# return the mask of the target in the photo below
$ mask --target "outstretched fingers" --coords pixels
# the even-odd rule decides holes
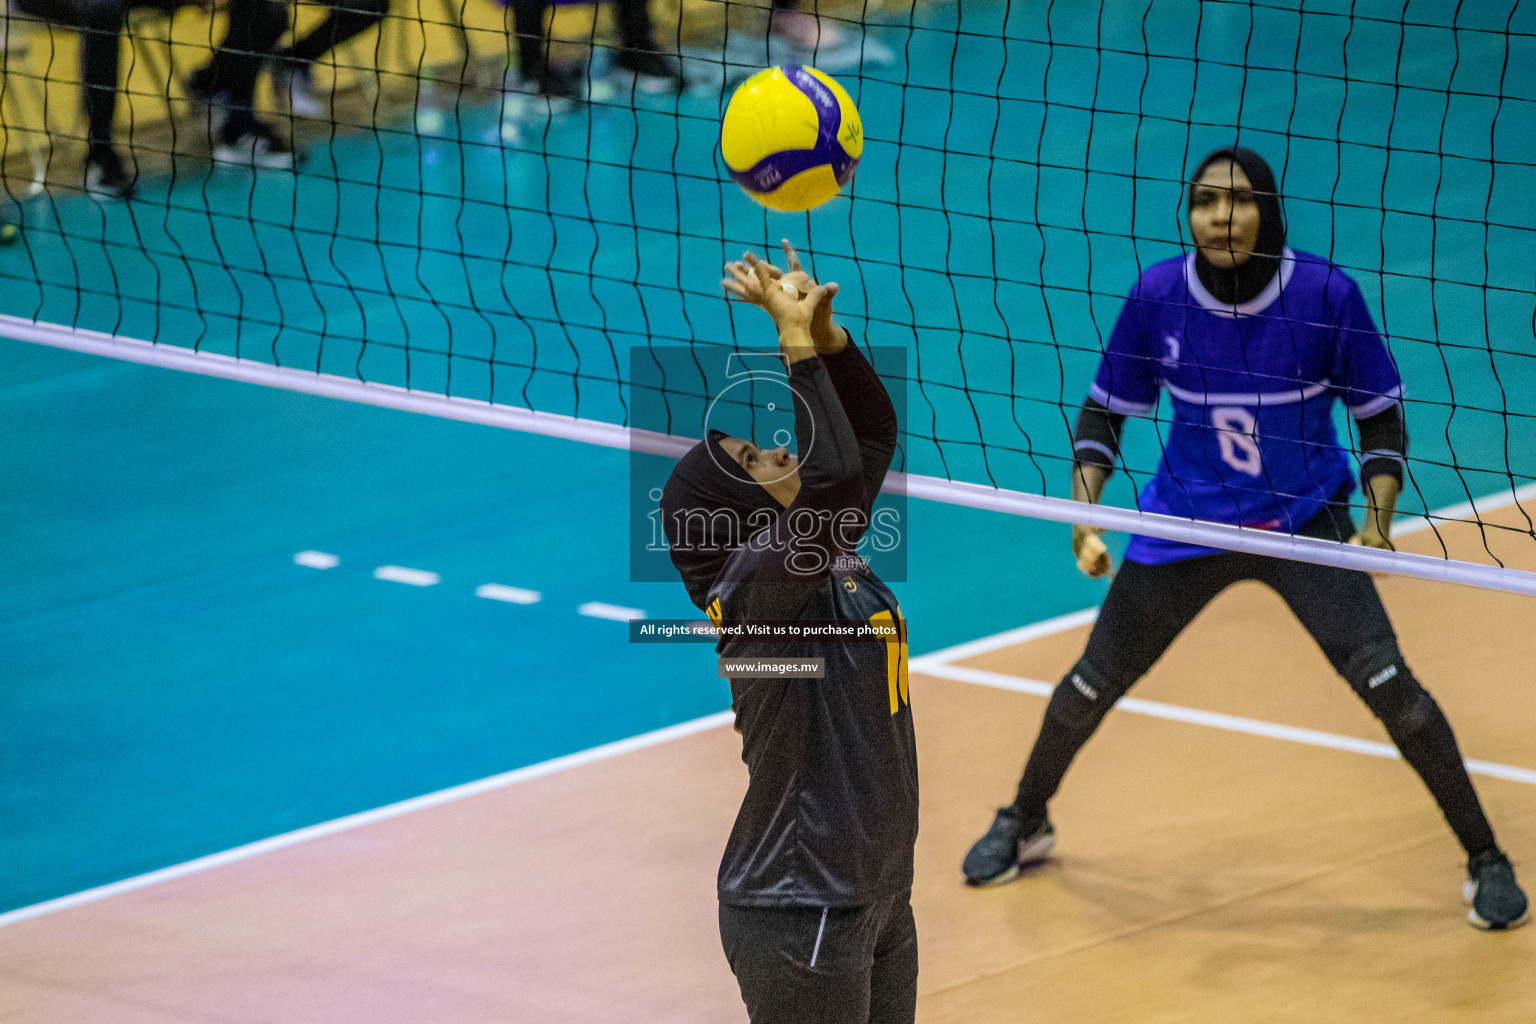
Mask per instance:
[[[726,264],[724,268],[727,276],[721,280],[721,285],[727,295],[746,302],[761,304],[762,284],[750,266],[740,261],[734,261]]]
[[[785,238],[781,240],[781,246],[786,258],[787,267],[790,272],[803,272],[804,269],[796,251],[789,239]]]
[[[741,260],[724,264],[725,275],[721,280],[721,286],[727,297],[762,307],[778,322],[785,317],[809,325],[813,318],[830,316],[830,298],[839,291],[836,283],[816,284],[805,271],[792,245],[785,239],[783,243],[789,271],[782,270],[751,252],[744,253]]]
[[[743,256],[743,261],[748,264],[759,278],[765,284],[769,281],[775,280],[782,276],[784,272],[769,262],[762,259],[752,252],[746,252]]]
[[[814,285],[800,300],[801,307],[808,312],[813,314],[824,301],[830,301],[831,296],[835,295],[839,289],[838,283],[830,282],[826,284]]]

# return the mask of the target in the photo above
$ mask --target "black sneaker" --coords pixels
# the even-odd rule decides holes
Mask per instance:
[[[687,86],[680,58],[674,54],[661,52],[651,49],[622,49],[615,52],[612,61],[615,78],[632,85],[635,90],[648,94],[660,94],[677,92]]]
[[[1000,885],[1011,881],[1019,875],[1021,868],[1044,860],[1055,847],[1055,829],[1045,815],[1022,820],[1013,806],[999,809],[989,831],[970,848],[961,867],[967,884],[973,886]]]
[[[270,124],[252,119],[248,124],[231,126],[223,133],[213,151],[213,159],[218,162],[273,169],[292,169],[295,165],[295,153],[290,143]]]
[[[1528,901],[1515,878],[1513,867],[1505,854],[1496,849],[1483,852],[1468,861],[1468,881],[1464,884],[1463,895],[1470,908],[1468,917],[1471,925],[1484,930],[1505,930],[1519,927],[1528,920]]]
[[[135,190],[133,178],[127,171],[121,157],[115,150],[109,148],[91,152],[87,157],[84,170],[84,186],[87,194],[98,200],[117,200],[132,198]]]

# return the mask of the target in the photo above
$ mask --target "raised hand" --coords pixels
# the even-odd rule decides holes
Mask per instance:
[[[783,349],[792,360],[817,355],[810,327],[820,306],[830,307],[830,297],[839,289],[837,284],[816,285],[803,270],[791,272],[797,276],[789,276],[772,264],[749,252],[742,259],[725,265],[726,277],[720,282],[727,295],[764,309],[773,320]],[[802,293],[801,284],[808,289]]]
[[[774,308],[783,306],[779,294],[805,301],[813,294],[819,295],[808,323],[800,325],[808,330],[817,354],[829,355],[841,351],[847,344],[848,334],[832,322],[832,297],[838,290],[836,283],[821,287],[805,270],[792,244],[786,239],[781,242],[788,270],[784,270],[750,252],[744,253],[742,260],[727,263],[721,285],[728,297],[762,308],[780,324]]]
[[[829,355],[841,351],[848,342],[847,332],[833,324],[832,315],[832,292],[817,307],[810,327],[813,340],[818,354]],[[793,284],[805,295],[817,284],[805,270],[792,243],[787,239],[781,239],[781,246],[785,255],[788,270],[782,279]]]

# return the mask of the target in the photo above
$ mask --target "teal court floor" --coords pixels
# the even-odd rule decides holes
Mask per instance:
[[[726,306],[716,288],[721,261],[789,235],[844,289],[838,307],[862,338],[907,350],[905,467],[912,471],[1062,496],[1069,421],[1124,293],[1142,266],[1178,253],[1182,174],[1206,151],[1238,137],[1281,171],[1293,247],[1331,255],[1359,280],[1408,381],[1416,463],[1404,511],[1432,510],[1536,476],[1536,353],[1529,259],[1536,144],[1523,129],[1536,103],[1535,29],[1474,11],[1459,32],[1373,20],[1385,6],[1293,11],[1157,1],[1144,8],[974,3],[925,7],[868,29],[897,55],[894,64],[840,75],[860,105],[869,144],[849,198],[807,216],[765,215],[730,186],[715,155],[718,94],[616,101],[525,128],[517,145],[502,144],[496,107],[461,107],[439,133],[339,131],[294,175],[198,167],[142,184],[140,200],[106,207],[58,193],[24,201],[24,244],[0,254],[0,312],[293,367],[623,423],[630,349],[646,343],[718,351],[768,341],[762,324]],[[692,613],[681,586],[629,579],[628,457],[621,452],[160,370],[0,340],[0,705],[0,911],[22,907],[282,832],[722,710],[729,701],[706,646],[629,645],[623,623],[591,614],[594,602],[668,618]],[[1061,526],[911,501],[903,599],[915,655],[1095,604],[1104,587],[1075,573]],[[1157,430],[1142,423],[1127,443],[1127,464],[1144,474],[1156,464]],[[476,597],[488,582],[539,593],[529,605]],[[375,578],[382,565],[437,574],[431,587]],[[294,563],[304,550],[336,555],[329,570]],[[1109,500],[1134,501],[1124,473]]]

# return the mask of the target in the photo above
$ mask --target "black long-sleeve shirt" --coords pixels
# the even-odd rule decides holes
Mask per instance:
[[[918,803],[916,757],[906,675],[906,632],[895,596],[852,551],[862,528],[839,528],[839,517],[854,509],[865,525],[896,448],[896,417],[884,386],[852,342],[842,353],[791,364],[790,381],[802,401],[796,403],[801,487],[793,505],[734,555],[710,591],[709,613],[721,624],[780,622],[875,624],[895,631],[888,640],[849,641],[833,637],[765,640],[728,636],[716,648],[722,658],[824,658],[824,679],[730,678],[732,698],[750,781],[719,870],[720,901],[737,905],[856,906],[911,890]]]

